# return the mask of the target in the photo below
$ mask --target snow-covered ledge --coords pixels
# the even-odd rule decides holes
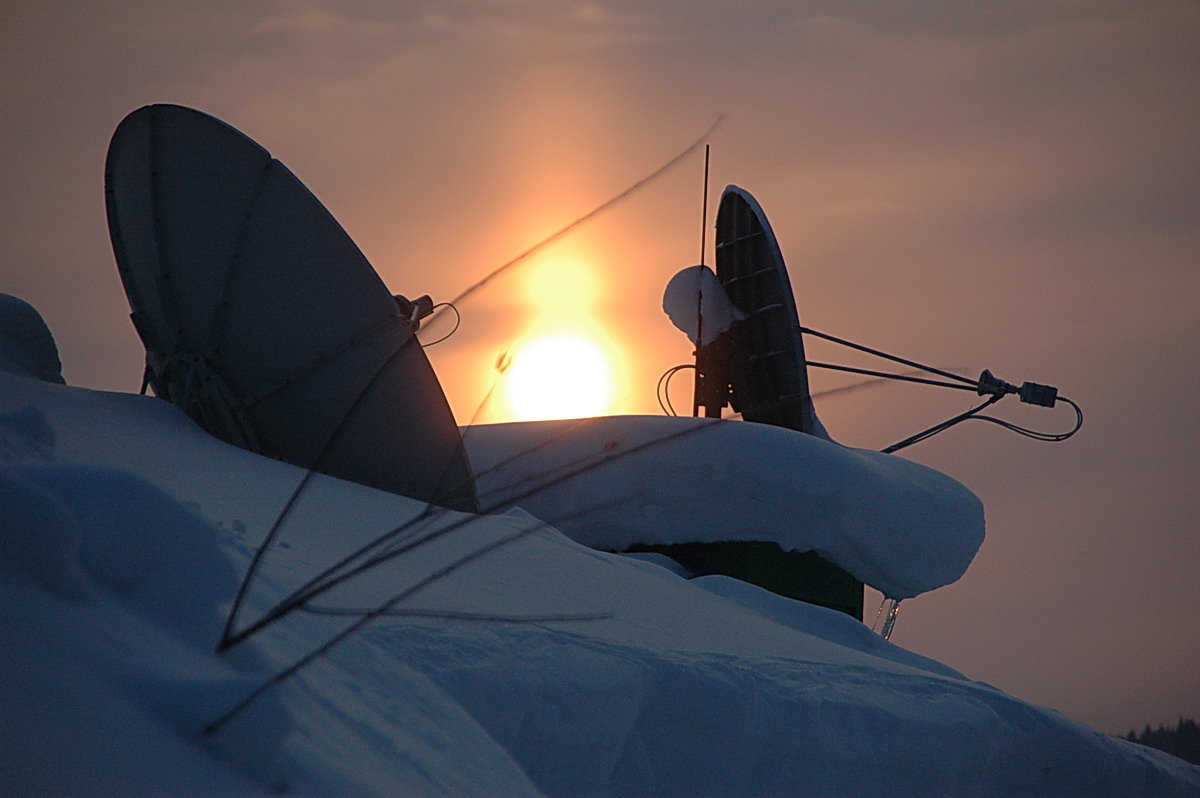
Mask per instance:
[[[632,546],[725,541],[770,541],[789,551],[813,551],[891,598],[904,599],[949,584],[963,575],[984,539],[983,504],[969,489],[943,473],[893,455],[849,447],[787,429],[744,422],[677,417],[617,416],[591,419],[480,425],[462,429],[484,509],[520,506],[587,547],[620,552]]]

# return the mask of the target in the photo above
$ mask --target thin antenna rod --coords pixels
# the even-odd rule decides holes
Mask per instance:
[[[634,193],[669,170],[698,148],[700,144],[716,130],[724,119],[724,114],[720,114],[706,131],[686,148],[661,166],[627,188],[623,191],[539,242],[535,244],[494,270],[450,300],[447,304],[457,306],[496,277],[518,263],[562,237],[577,227],[587,222]],[[440,317],[442,310],[434,313],[426,324],[431,325],[434,320]]]
[[[703,285],[702,272],[705,266],[705,262],[707,231],[707,216],[709,184],[710,145],[706,143],[703,188],[701,237],[700,256],[700,267],[696,273],[697,317],[696,344],[697,363],[699,364],[700,352],[703,345],[703,320],[702,316],[703,294]],[[699,387],[702,376],[698,364],[694,374],[695,385],[693,399],[693,417],[699,417],[700,397]]]
[[[709,194],[709,175],[710,153],[710,144],[705,144],[705,159],[703,189],[702,214],[702,222],[700,256],[700,265],[704,267],[705,263],[707,234],[707,214]]]

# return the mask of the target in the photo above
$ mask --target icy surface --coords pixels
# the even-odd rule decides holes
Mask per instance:
[[[983,510],[978,498],[960,483],[937,471],[893,455],[847,447],[821,438],[777,427],[733,421],[671,417],[619,416],[594,419],[481,425],[463,431],[483,507],[519,506],[586,546],[620,552],[633,545],[746,540],[775,542],[788,551],[815,551],[890,597],[908,598],[955,581],[965,572],[985,536]]]
[[[475,517],[444,511],[428,514],[414,501],[327,477],[314,480],[266,557],[238,622],[241,629],[343,555],[389,530],[404,529],[390,544],[405,553],[318,597],[221,656],[213,648],[238,579],[303,472],[210,439],[167,403],[146,397],[93,392],[0,371],[0,702],[0,794],[343,795],[917,795],[1200,796],[1200,770],[1164,754],[1100,734],[883,641],[847,616],[789,600],[722,576],[688,581],[651,562],[589,550],[521,511]],[[260,685],[355,621],[334,611],[381,606],[422,582],[428,583],[380,617],[265,692],[210,735],[203,730]]]
[[[706,266],[697,265],[683,269],[674,275],[665,288],[662,305],[664,311],[674,325],[686,335],[693,344],[708,345],[744,316],[730,301],[714,272]]]

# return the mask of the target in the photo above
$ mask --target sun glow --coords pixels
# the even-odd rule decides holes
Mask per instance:
[[[595,303],[600,292],[594,272],[581,260],[569,257],[551,256],[535,262],[527,273],[525,292],[529,302],[538,309],[541,316],[574,316],[591,308]]]
[[[601,414],[610,406],[613,393],[613,377],[610,363],[601,346],[589,339],[573,335],[557,335],[534,339],[521,345],[504,365],[506,399],[517,419],[523,421],[586,417]]]

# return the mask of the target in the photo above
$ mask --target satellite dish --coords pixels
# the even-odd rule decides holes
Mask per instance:
[[[702,333],[689,336],[700,343],[696,350],[695,414],[719,418],[723,407],[729,403],[746,421],[781,427],[824,438],[829,437],[815,415],[810,394],[800,322],[787,270],[775,235],[758,202],[745,190],[730,184],[723,192],[716,220],[716,280],[734,311],[721,311],[716,322],[721,331],[712,338]],[[642,546],[638,549],[666,555],[696,574],[720,573],[748,581],[780,594],[842,611],[861,621],[863,617],[863,582],[814,551],[792,552],[767,539]],[[701,298],[692,301],[702,317],[692,325],[702,330],[707,323],[703,317],[709,298],[704,296],[704,267],[693,279]],[[673,306],[687,303],[673,296]]]
[[[131,317],[147,351],[147,380],[157,395],[179,406],[209,432],[231,443],[306,468],[453,509],[478,511],[474,484],[456,423],[434,372],[396,301],[351,238],[316,198],[284,165],[244,134],[212,116],[177,105],[151,105],[133,112],[119,124],[108,150],[105,179],[108,222],[119,271],[132,311]]]
[[[697,405],[706,407],[707,415],[719,415],[721,405],[726,401],[747,420],[825,436],[813,413],[799,318],[780,248],[769,223],[757,201],[745,190],[730,184],[723,192],[716,220],[716,276],[741,318],[731,326],[732,340],[697,349]]]

